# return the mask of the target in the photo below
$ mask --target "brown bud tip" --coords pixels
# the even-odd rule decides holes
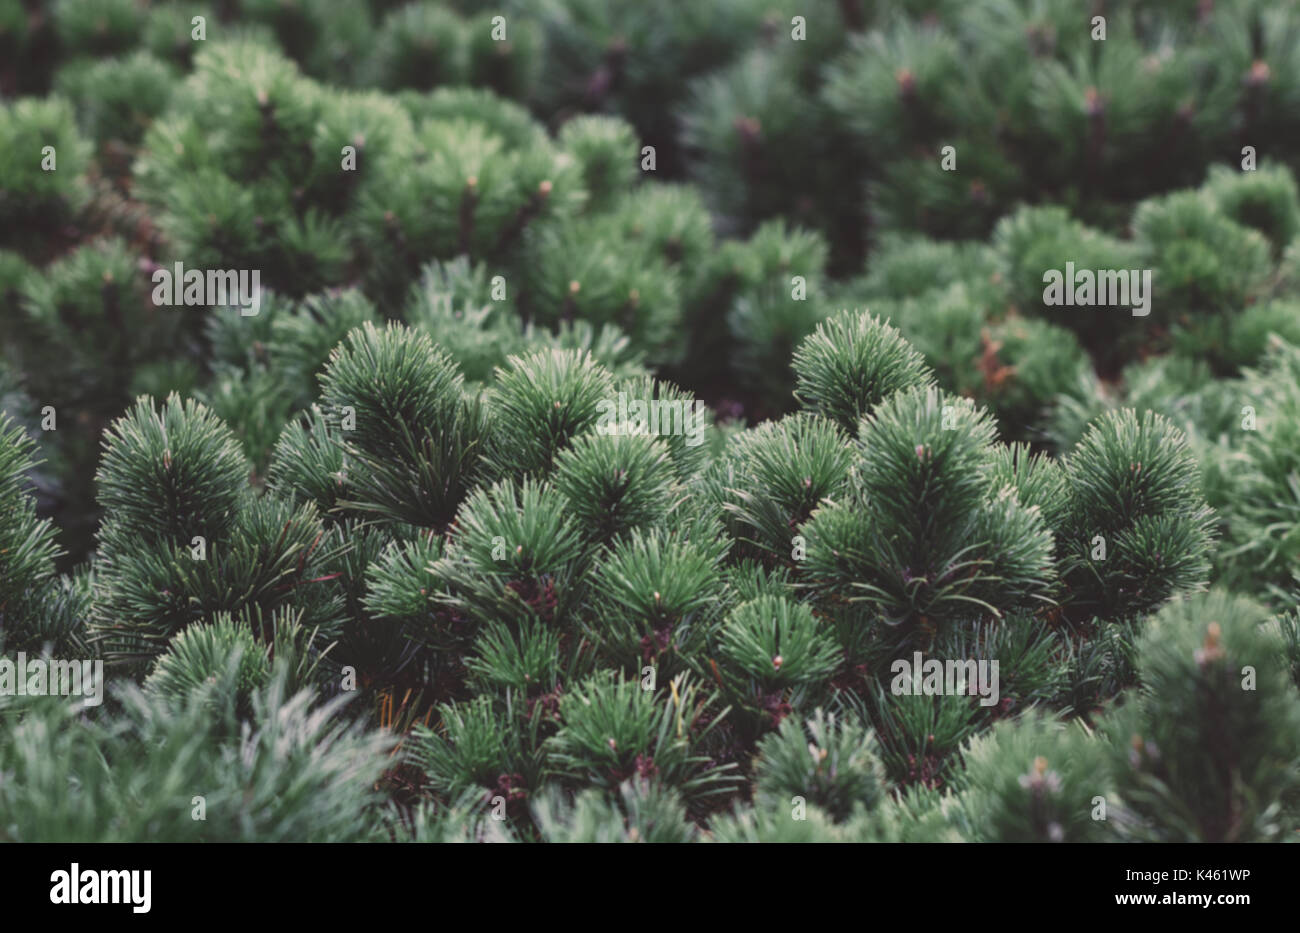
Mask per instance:
[[[466,180],[466,186],[469,188],[476,188],[478,181],[477,176],[471,174]]]
[[[653,595],[656,602],[662,601],[661,600],[661,595],[657,590]]]
[[[364,147],[366,142],[365,134],[361,133],[356,133],[353,138],[353,144],[355,148],[360,149]]]
[[[269,99],[269,95],[265,89],[258,89],[256,92],[256,99],[259,106],[263,107],[267,106]]]
[[[1042,756],[1037,756],[1034,761],[1034,771],[1036,775],[1041,776],[1046,772],[1048,765],[1046,758]]]
[[[569,292],[572,294],[577,294],[580,290],[581,286],[579,281],[575,280],[571,280],[569,284]]]
[[[778,655],[773,658],[773,662],[774,669],[778,670],[782,667],[783,663],[783,656]]]
[[[547,196],[551,193],[553,186],[552,182],[549,180],[544,180],[538,184],[538,193],[543,196]]]
[[[612,737],[608,739],[608,744],[611,749],[616,749],[617,747],[616,740]]]
[[[1221,635],[1221,627],[1217,621],[1212,621],[1208,627],[1205,642],[1206,649],[1211,649],[1217,647],[1219,643]]]
[[[916,80],[910,69],[902,68],[897,71],[896,78],[900,93],[905,96],[911,96],[915,91]]]
[[[925,449],[923,445],[918,444],[915,448],[915,453],[919,461],[920,460],[924,460],[925,454]]]
[[[761,123],[757,118],[748,116],[742,116],[736,118],[733,125],[739,134],[747,141],[751,142],[757,140],[760,135],[762,130]]]
[[[1271,70],[1268,64],[1262,60],[1256,60],[1251,66],[1247,78],[1247,83],[1256,86],[1266,83],[1271,79]]]

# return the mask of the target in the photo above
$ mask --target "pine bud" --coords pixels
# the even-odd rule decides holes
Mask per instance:
[[[1088,87],[1085,92],[1085,108],[1088,116],[1093,117],[1099,116],[1105,109],[1105,105],[1099,93],[1095,87]]]
[[[1209,664],[1222,658],[1225,653],[1220,641],[1221,637],[1221,627],[1217,621],[1211,621],[1208,627],[1207,632],[1202,648],[1195,652],[1196,663],[1202,668]]]
[[[901,97],[910,99],[915,95],[916,89],[916,83],[915,78],[910,69],[902,68],[896,74],[896,79]]]

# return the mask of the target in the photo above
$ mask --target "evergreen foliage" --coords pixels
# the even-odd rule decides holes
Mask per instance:
[[[798,12],[770,0],[414,2],[57,0],[40,16],[0,3],[0,658],[104,665],[103,702],[15,694],[0,667],[0,839],[18,841],[1082,841],[1282,841],[1300,828],[1300,57],[1300,2],[1107,3],[1104,42],[1069,0],[808,1]],[[1043,286],[1064,268],[1150,273],[1151,291],[1105,302],[1052,304]],[[258,272],[255,306],[208,291],[170,308],[159,282],[189,295],[183,270]]]
[[[1155,616],[1138,649],[1144,684],[1140,698],[1111,724],[1118,792],[1134,818],[1124,828],[1135,836],[1175,841],[1266,841],[1282,837],[1296,825],[1291,807],[1296,793],[1295,755],[1300,708],[1277,636],[1261,625],[1266,613],[1246,598],[1216,592],[1172,603]],[[1194,750],[1215,747],[1212,758]]]

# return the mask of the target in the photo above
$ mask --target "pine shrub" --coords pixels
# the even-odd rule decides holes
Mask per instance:
[[[770,0],[504,3],[58,0],[40,14],[0,3],[0,651],[104,667],[102,703],[14,693],[0,667],[0,839],[20,841],[1282,841],[1300,827],[1300,563],[1300,207],[1299,4],[1256,0],[1107,5],[1105,42],[1071,2],[807,2],[796,15]],[[1093,307],[1053,303],[1044,285],[1066,267],[1150,275],[1152,290]],[[257,272],[255,302],[174,282],[185,308],[159,296],[181,270]]]

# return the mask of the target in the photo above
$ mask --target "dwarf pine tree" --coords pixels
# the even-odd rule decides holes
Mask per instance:
[[[1101,28],[1068,2],[923,3],[611,2],[189,3],[59,0],[41,17],[0,2],[0,839],[54,841],[1257,841],[1285,839],[1300,822],[1299,572],[1300,257],[1298,3],[1107,4]],[[19,656],[104,663],[100,703],[10,690]],[[207,287],[257,271],[255,295]],[[1085,300],[1054,303],[1052,282]]]
[[[1296,772],[1286,764],[1294,759],[1300,708],[1276,630],[1263,625],[1267,613],[1247,599],[1216,592],[1172,603],[1156,615],[1138,650],[1143,683],[1140,699],[1117,716],[1109,726],[1113,747],[1116,790],[1130,818],[1122,826],[1133,836],[1182,841],[1265,841],[1283,836],[1295,826]]]
[[[0,620],[4,621],[0,634],[5,648],[37,647],[44,633],[59,639],[74,633],[49,631],[53,606],[42,605],[55,587],[54,560],[58,550],[52,521],[38,517],[35,499],[26,485],[28,471],[35,465],[32,455],[35,445],[22,427],[5,414],[0,417],[0,503],[5,517],[0,525],[0,537],[4,542],[0,549]]]

